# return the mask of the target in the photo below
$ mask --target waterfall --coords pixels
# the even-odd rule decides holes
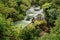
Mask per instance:
[[[21,25],[23,29],[25,27],[32,22],[32,19],[35,18],[36,19],[39,14],[43,15],[40,17],[44,18],[44,16],[43,9],[40,9],[40,5],[39,7],[32,7],[26,11],[26,15],[24,20],[16,22],[15,26],[20,26]]]

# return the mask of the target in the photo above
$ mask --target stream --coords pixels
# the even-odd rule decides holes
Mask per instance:
[[[37,17],[40,13],[41,17],[41,18],[45,18],[44,17],[43,9],[40,9],[40,6],[36,7],[32,7],[26,11],[26,15],[24,20],[19,21],[15,22],[15,26],[21,26],[23,28],[27,26],[27,25],[31,23],[33,18],[37,19]]]

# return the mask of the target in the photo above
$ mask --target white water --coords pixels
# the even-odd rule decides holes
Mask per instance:
[[[26,11],[26,16],[24,20],[15,22],[15,26],[22,26],[23,29],[25,27],[32,22],[33,17],[36,18],[37,18],[37,15],[41,14],[42,16],[42,18],[44,18],[43,9],[40,9],[40,7],[32,7]],[[27,21],[27,19],[28,19],[28,20]]]

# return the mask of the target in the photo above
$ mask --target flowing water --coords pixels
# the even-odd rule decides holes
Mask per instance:
[[[40,9],[40,7],[32,7],[26,11],[26,16],[24,20],[15,22],[15,26],[21,26],[23,29],[25,27],[32,22],[32,19],[35,18],[36,20],[37,16],[37,15],[41,14],[42,16],[42,18],[44,18],[43,9]]]

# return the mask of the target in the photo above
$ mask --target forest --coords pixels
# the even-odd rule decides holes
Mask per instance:
[[[60,40],[60,0],[0,0],[0,40]],[[43,8],[43,14],[44,12],[45,16],[44,20],[39,20],[39,19],[41,15],[38,15],[39,18],[36,20],[33,19],[32,22],[25,27],[23,29],[21,25],[15,26],[16,25],[15,22],[19,21],[24,20],[26,15],[26,11],[30,8],[32,8],[30,7],[34,5],[35,7],[39,6],[42,10]],[[18,24],[20,24],[19,22]],[[25,24],[26,26],[26,23]]]

